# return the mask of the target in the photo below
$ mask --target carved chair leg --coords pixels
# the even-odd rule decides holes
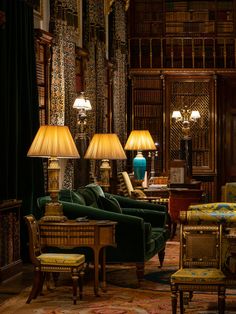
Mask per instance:
[[[220,314],[224,314],[225,310],[225,287],[220,286],[218,292],[218,300],[219,312]]]
[[[75,306],[77,299],[77,288],[79,275],[77,270],[73,269],[71,271],[72,278],[73,294],[73,303]]]
[[[35,270],[34,273],[33,283],[31,291],[29,296],[26,302],[28,305],[31,301],[31,300],[36,298],[38,294],[40,281],[41,272]]]
[[[82,300],[83,294],[83,283],[84,271],[82,271],[84,270],[80,271],[79,276],[79,296],[80,300]]]
[[[180,298],[180,313],[183,314],[184,312],[184,302],[183,298],[184,294],[183,291],[181,291],[179,292]]]
[[[176,314],[177,312],[177,288],[175,284],[171,284],[171,296],[172,310],[172,314]]]

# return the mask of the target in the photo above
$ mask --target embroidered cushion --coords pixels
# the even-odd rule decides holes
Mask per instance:
[[[184,269],[180,269],[171,276],[171,279],[175,281],[176,282],[185,282],[196,283],[202,282],[203,283],[211,281],[218,282],[222,282],[225,278],[225,276],[222,271],[216,268],[182,268]]]
[[[43,254],[42,254],[37,257],[40,261],[41,265],[47,265],[64,266],[68,265],[73,266],[77,266],[85,262],[85,256],[82,254],[71,254],[51,253],[45,253]]]

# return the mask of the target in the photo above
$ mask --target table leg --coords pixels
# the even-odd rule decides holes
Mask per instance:
[[[99,296],[98,291],[99,293],[99,250],[94,250],[94,292],[96,296]]]
[[[100,258],[101,264],[100,262],[101,266],[101,274],[102,278],[101,287],[104,292],[106,292],[106,249],[104,246],[102,249],[101,247],[100,256],[101,254]]]

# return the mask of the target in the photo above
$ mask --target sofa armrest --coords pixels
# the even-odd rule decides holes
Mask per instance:
[[[164,212],[157,211],[153,210],[136,208],[123,208],[122,211],[123,215],[124,214],[130,215],[138,217],[143,218],[145,222],[147,222],[151,223],[152,227],[165,228],[167,220],[167,214]]]
[[[135,200],[130,198],[118,195],[112,194],[110,194],[111,195],[115,198],[116,198],[122,208],[138,208],[154,210],[165,212],[167,212],[167,208],[165,205],[157,204],[152,203],[139,200]],[[110,193],[105,193],[105,195],[109,195],[109,194]]]

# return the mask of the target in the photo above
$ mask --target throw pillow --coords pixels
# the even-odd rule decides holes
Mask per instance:
[[[118,213],[122,213],[122,210],[118,202],[115,198],[111,197],[109,199],[105,197],[101,196],[98,197],[98,202],[99,208],[108,211]]]
[[[85,187],[86,188],[79,188],[77,191],[78,194],[82,195],[82,196],[84,199],[87,206],[90,206],[98,208],[97,202],[97,198],[94,192],[89,188]]]
[[[88,188],[94,193],[97,198],[100,196],[106,197],[105,196],[104,191],[102,189],[99,185],[92,183],[87,185],[86,184],[86,188]]]

